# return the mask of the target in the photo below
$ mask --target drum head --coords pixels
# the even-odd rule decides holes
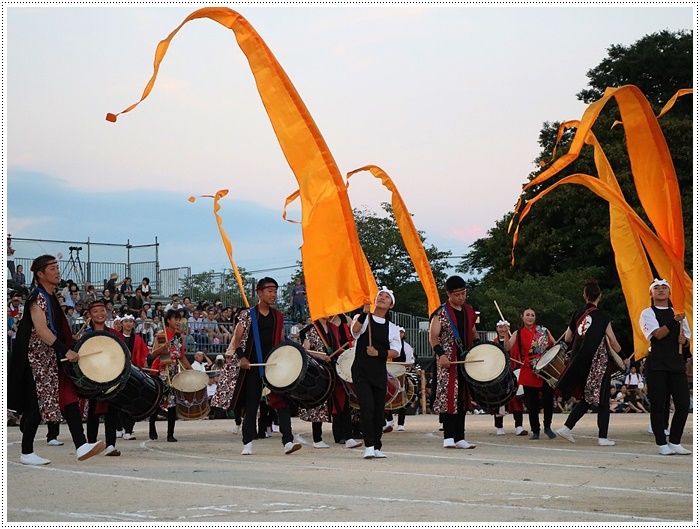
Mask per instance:
[[[544,353],[540,358],[536,365],[535,370],[541,370],[545,367],[558,355],[561,346],[560,344],[556,344]]]
[[[130,363],[130,354],[125,344],[109,331],[94,331],[84,336],[75,344],[74,349],[80,355],[78,365],[83,375],[96,383],[107,383],[120,378],[125,369],[125,363]]]
[[[301,347],[290,343],[283,343],[272,350],[266,359],[266,364],[276,364],[266,366],[264,376],[269,385],[274,389],[283,389],[293,384],[300,376],[304,370],[306,363],[306,353]]]
[[[397,364],[391,362],[387,362],[386,367],[387,371],[396,377],[400,377],[406,374],[406,370],[405,366]]]
[[[488,382],[497,379],[503,372],[506,367],[506,356],[503,349],[494,344],[487,343],[483,343],[472,347],[467,351],[466,360],[482,360],[481,362],[467,363],[464,364],[466,373],[472,379],[479,382]]]
[[[337,360],[336,367],[336,371],[339,377],[343,380],[347,382],[352,383],[353,382],[351,370],[354,362],[355,356],[355,348],[351,348],[341,353]]]
[[[174,389],[186,393],[193,393],[206,388],[208,384],[208,375],[204,372],[196,370],[187,370],[179,373],[172,378],[172,385]]]

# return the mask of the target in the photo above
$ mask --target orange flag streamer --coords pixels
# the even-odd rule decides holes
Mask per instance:
[[[367,165],[347,173],[347,179],[359,172],[368,171],[375,177],[381,180],[382,184],[391,192],[392,197],[391,204],[404,243],[426,294],[428,302],[428,315],[440,306],[439,294],[431,268],[424,248],[407,207],[391,178],[380,168],[374,165]]]
[[[220,234],[239,287],[246,308],[250,307],[245,291],[242,277],[233,259],[232,245],[228,236],[222,226],[222,220],[218,212],[220,209],[219,200],[228,194],[228,190],[224,189],[225,190],[219,190],[214,196],[210,195],[201,195],[202,198],[214,198],[214,206],[213,210],[214,214]],[[187,199],[191,202],[195,202],[196,198],[192,196]]]
[[[281,148],[298,182],[302,207],[302,231],[303,243],[301,249],[310,313],[314,319],[352,310],[368,302],[374,279],[363,264],[363,258],[351,208],[342,177],[326,143],[294,86],[264,41],[244,17],[229,8],[219,7],[206,7],[193,12],[164,40],[157,45],[154,63],[154,72],[139,101],[125,109],[122,113],[129,112],[148,96],[154,85],[160,64],[172,39],[187,22],[197,19],[208,18],[233,31],[239,46],[247,58],[263,103]],[[107,114],[107,121],[116,121],[118,114]]]

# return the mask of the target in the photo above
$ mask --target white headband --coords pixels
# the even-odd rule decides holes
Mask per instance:
[[[500,326],[510,326],[509,322],[505,320],[499,320],[497,323],[497,327]]]
[[[669,288],[670,290],[670,284],[664,279],[660,279],[656,278],[658,279],[654,279],[650,285],[649,289],[650,293],[654,287],[657,286],[665,286]]]
[[[377,294],[378,295],[383,292],[388,294],[391,298],[392,302],[392,304],[395,304],[395,297],[392,290],[387,289],[385,286],[384,286],[380,288]]]
[[[130,314],[127,314],[123,316],[122,315],[121,320],[131,319],[129,320],[135,320],[134,316]]]

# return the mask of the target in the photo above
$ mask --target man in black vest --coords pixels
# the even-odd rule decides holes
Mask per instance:
[[[644,334],[651,343],[651,349],[646,361],[645,372],[649,398],[651,403],[651,424],[660,455],[671,455],[676,454],[687,455],[692,453],[680,445],[681,437],[688,417],[690,397],[685,365],[690,352],[689,347],[690,329],[683,313],[675,314],[670,299],[670,285],[665,279],[655,279],[650,286],[652,306],[642,311],[639,322]],[[672,396],[675,408],[668,439],[664,432],[664,408],[668,392]]]

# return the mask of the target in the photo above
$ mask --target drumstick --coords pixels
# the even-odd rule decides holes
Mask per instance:
[[[502,321],[506,321],[504,317],[496,300],[493,300],[498,312],[500,316]],[[507,330],[509,337],[511,334],[509,328],[508,331]]]
[[[104,350],[100,350],[102,349],[98,350],[94,350],[89,352],[86,352],[82,354],[78,353],[79,357],[85,357],[104,352]],[[68,358],[62,358],[61,361],[62,362],[68,361]]]
[[[467,360],[455,361],[449,363],[451,364],[455,364],[474,363],[483,362],[486,360],[482,359],[475,359],[471,360]]]
[[[274,366],[278,364],[274,363],[250,363],[249,366],[252,367],[257,367],[261,366],[265,367],[270,366]]]
[[[85,321],[84,323],[76,334],[76,336],[80,336],[84,330],[91,320],[91,319],[89,316]]]
[[[348,344],[350,342],[346,342],[342,345],[335,351],[331,354],[328,356],[331,358],[337,354],[345,350],[345,348]]]

